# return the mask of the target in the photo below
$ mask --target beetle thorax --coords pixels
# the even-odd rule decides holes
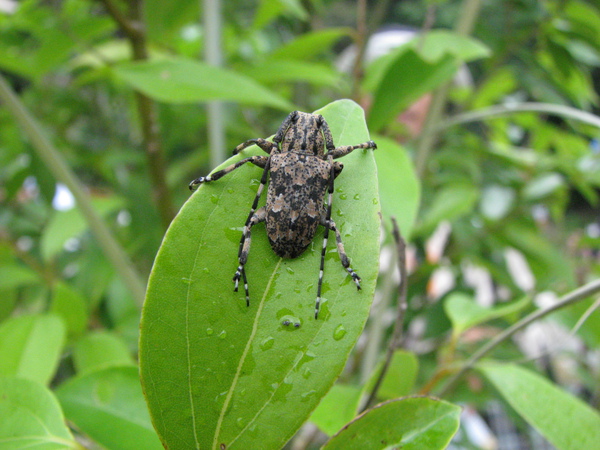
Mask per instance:
[[[291,124],[285,132],[281,146],[281,153],[290,152],[301,153],[320,156],[324,155],[324,138],[321,125],[317,120],[318,116],[311,114],[298,112],[299,115],[295,123]]]

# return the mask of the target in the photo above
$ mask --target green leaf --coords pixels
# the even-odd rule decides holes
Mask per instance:
[[[201,62],[181,58],[177,59],[122,63],[115,67],[114,72],[119,78],[134,88],[159,101],[174,103],[186,103],[203,102],[211,100],[222,100],[239,102],[244,104],[269,106],[287,111],[294,109],[288,101],[249,78],[231,71]]]
[[[343,428],[322,447],[324,450],[347,449],[351,448],[360,449],[377,449],[400,448],[404,450],[426,450],[445,449],[458,428],[460,415],[460,407],[444,401],[424,397],[422,398],[408,398],[388,401],[380,404],[362,414]]]
[[[362,394],[362,390],[355,386],[343,385],[335,384],[321,401],[310,417],[310,420],[317,425],[320,430],[330,436],[334,434],[344,425],[353,419],[356,414]]]
[[[25,266],[16,264],[4,263],[0,268],[0,290],[7,290],[28,285],[38,284],[41,280],[40,276],[34,271]]]
[[[470,328],[485,322],[520,311],[531,303],[530,297],[526,296],[514,302],[491,308],[485,308],[477,304],[472,297],[466,295],[461,293],[451,293],[444,302],[444,309],[453,326],[453,334],[458,335]]]
[[[429,62],[438,62],[448,55],[452,55],[462,62],[466,62],[491,56],[491,50],[481,42],[471,37],[465,36],[446,30],[431,30],[424,35],[422,40],[419,36],[412,40],[409,45],[424,59]]]
[[[292,59],[307,60],[311,60],[316,56],[330,49],[340,38],[351,35],[353,31],[351,28],[327,28],[302,34],[294,39],[288,42],[270,54],[270,58]]]
[[[449,55],[435,62],[427,62],[412,49],[404,47],[388,57],[381,58],[374,62],[369,69],[365,83],[368,89],[374,92],[373,103],[369,112],[368,120],[369,128],[374,132],[379,131],[411,104],[428,92],[436,88],[453,76],[458,68],[458,64],[455,58]]]
[[[308,14],[299,0],[261,0],[257,11],[254,18],[253,28],[258,29],[263,28],[273,20],[282,14],[300,20],[305,20],[308,18]]]
[[[425,213],[420,228],[422,233],[427,233],[431,231],[441,222],[445,220],[451,221],[466,214],[472,210],[479,196],[479,192],[476,187],[468,184],[454,184],[444,187],[438,192]]]
[[[382,212],[385,218],[384,224],[388,225],[390,216],[396,217],[401,232],[405,240],[409,239],[417,216],[420,199],[420,183],[417,177],[411,160],[406,150],[391,139],[376,136],[376,142],[379,149],[374,153],[376,158]]]
[[[59,360],[65,337],[65,328],[60,318],[54,315],[30,315],[12,318],[5,321],[0,327],[0,376],[15,376],[29,379],[46,385],[51,379],[58,365]]]
[[[4,450],[17,450],[29,448],[44,450],[63,450],[67,448],[77,449],[81,448],[74,440],[66,424],[59,404],[52,392],[42,385],[34,381],[21,378],[0,378],[0,431],[0,447]]]
[[[53,287],[52,298],[51,311],[61,317],[67,329],[67,333],[72,337],[80,335],[86,328],[88,320],[88,313],[85,299],[81,293],[71,286],[63,282],[59,282]]]
[[[45,227],[40,244],[42,257],[46,260],[50,260],[63,250],[65,243],[70,239],[80,236],[84,231],[88,229],[88,223],[79,209],[76,207],[66,211],[55,211],[47,226]],[[117,197],[107,197],[93,199],[93,206],[103,218],[123,207],[123,200]]]
[[[162,445],[153,429],[143,396],[137,367],[112,367],[73,378],[59,387],[56,393],[68,419],[84,432],[104,447],[114,450],[161,449]]]
[[[406,396],[410,394],[414,386],[418,372],[419,364],[417,357],[414,353],[403,350],[396,350],[393,355],[392,359],[380,386],[378,390],[377,398],[385,400]],[[364,391],[369,392],[373,389],[375,383],[383,367],[383,360],[374,371],[369,381],[365,386]]]
[[[336,180],[332,217],[338,226],[353,268],[362,276],[362,290],[358,292],[341,266],[334,241],[328,248],[324,272],[324,301],[318,320],[313,319],[323,232],[318,230],[313,243],[304,254],[293,260],[280,259],[270,248],[263,225],[256,226],[252,236],[252,246],[246,268],[250,292],[250,307],[246,306],[243,292],[233,293],[232,277],[238,264],[237,256],[241,232],[257,189],[262,170],[254,166],[245,165],[217,182],[203,185],[184,206],[169,229],[156,259],[150,279],[141,325],[140,358],[142,380],[154,423],[163,441],[169,446],[211,448],[279,448],[290,438],[333,384],[340,372],[366,321],[378,272],[379,231],[378,197],[374,158],[371,150],[357,150],[342,159],[345,169]],[[319,111],[327,119],[336,145],[358,144],[369,140],[362,109],[348,99],[331,104]],[[224,164],[258,153],[259,149],[249,149]],[[299,327],[282,325],[285,319],[298,323]]]
[[[307,82],[315,85],[336,86],[340,83],[341,74],[330,67],[325,65],[293,60],[287,60],[274,58],[268,59],[262,64],[252,67],[245,68],[243,71],[244,74],[262,83],[291,82]]]
[[[135,365],[131,353],[122,339],[108,332],[100,331],[88,334],[76,343],[73,356],[75,368],[79,374],[81,374],[113,366]]]
[[[478,369],[492,382],[506,400],[523,418],[540,432],[549,441],[560,450],[596,449],[600,447],[600,416],[598,412],[585,403],[549,382],[548,380],[530,371],[514,365],[482,364]]]

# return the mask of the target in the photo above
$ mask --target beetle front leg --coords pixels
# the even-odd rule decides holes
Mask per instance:
[[[273,142],[268,141],[262,138],[255,139],[251,139],[240,144],[233,150],[233,155],[237,154],[246,148],[252,145],[256,145],[264,151],[269,154],[278,149],[277,144]]]
[[[243,279],[247,306],[249,306],[249,289],[244,267],[247,261],[251,243],[251,229],[253,226],[266,220],[266,211],[264,207],[257,209],[256,213],[252,214],[244,227],[242,238],[240,243],[240,247],[238,257],[239,261],[239,265],[234,275],[233,280],[235,284],[234,291],[237,293],[240,279]]]
[[[250,156],[252,157],[245,158],[241,160],[236,163],[205,177],[200,177],[191,181],[189,184],[189,189],[193,191],[197,189],[200,184],[217,180],[227,174],[238,168],[248,162],[249,162],[261,168],[265,168],[270,157],[262,156]]]
[[[373,150],[377,148],[375,141],[369,141],[364,143],[356,145],[338,147],[327,152],[326,156],[330,156],[331,158],[336,159],[347,155],[353,151],[357,149],[373,149]]]

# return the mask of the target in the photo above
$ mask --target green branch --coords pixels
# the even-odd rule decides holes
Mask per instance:
[[[435,131],[440,131],[452,126],[476,121],[480,121],[495,117],[509,115],[522,112],[533,112],[549,114],[563,117],[568,119],[572,119],[600,128],[600,117],[590,113],[568,106],[535,102],[526,102],[509,106],[495,106],[465,113],[458,114],[446,120],[441,122],[436,126]]]
[[[463,375],[468,371],[473,368],[476,363],[493,349],[516,333],[535,321],[542,318],[555,311],[576,303],[589,297],[594,294],[600,292],[600,279],[597,279],[565,295],[555,304],[545,309],[538,310],[530,314],[506,329],[475,352],[457,373],[453,375],[438,395],[442,397],[449,392]]]
[[[107,258],[112,264],[116,271],[122,278],[138,305],[143,305],[145,294],[145,287],[139,275],[134,268],[125,252],[112,235],[109,229],[93,207],[89,196],[75,174],[65,161],[59,151],[55,149],[38,124],[13,91],[4,78],[0,74],[0,98],[21,126],[39,156],[57,180],[65,184],[75,197],[77,204],[89,227]]]

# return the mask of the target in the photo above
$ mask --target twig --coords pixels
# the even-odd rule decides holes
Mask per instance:
[[[389,342],[384,363],[373,388],[361,412],[365,410],[371,406],[375,399],[378,391],[392,360],[395,350],[400,347],[403,336],[403,329],[405,312],[407,307],[407,280],[406,257],[406,244],[400,233],[398,225],[395,217],[391,217],[392,225],[392,231],[396,245],[398,260],[398,267],[400,275],[400,282],[396,318],[392,335]]]
[[[439,393],[439,397],[442,397],[448,393],[465,373],[474,367],[477,362],[494,348],[531,323],[555,311],[578,302],[600,291],[600,279],[597,279],[565,295],[555,304],[548,308],[535,311],[511,326],[495,337],[473,354],[458,372],[453,375]]]
[[[451,82],[447,82],[435,91],[427,118],[417,144],[416,160],[415,163],[418,176],[421,177],[425,174],[427,160],[432,149],[437,139],[436,127],[443,115]],[[471,32],[480,9],[481,4],[481,0],[464,0],[462,5],[460,17],[454,29],[459,35],[466,36]]]
[[[164,228],[168,227],[175,214],[166,180],[165,169],[166,165],[164,159],[156,103],[143,93],[136,91],[135,95],[139,117],[141,122],[143,146],[145,151],[149,169],[151,181],[154,193],[153,197]],[[111,0],[100,0],[104,5],[107,11],[126,35],[130,43],[134,61],[143,61],[148,59],[147,39],[143,19],[143,2],[139,0],[129,0],[130,9],[128,18]]]
[[[355,42],[357,48],[356,55],[352,71],[353,78],[352,93],[352,97],[355,101],[360,102],[359,93],[360,80],[362,79],[363,63],[365,51],[367,43],[367,28],[366,17],[367,9],[366,0],[358,0],[357,5],[357,30]]]
[[[591,113],[574,108],[569,106],[537,102],[525,102],[513,105],[499,105],[455,115],[437,124],[434,129],[437,132],[452,126],[476,121],[480,121],[495,117],[509,115],[524,112],[534,112],[554,115],[575,120],[600,128],[600,117]]]

